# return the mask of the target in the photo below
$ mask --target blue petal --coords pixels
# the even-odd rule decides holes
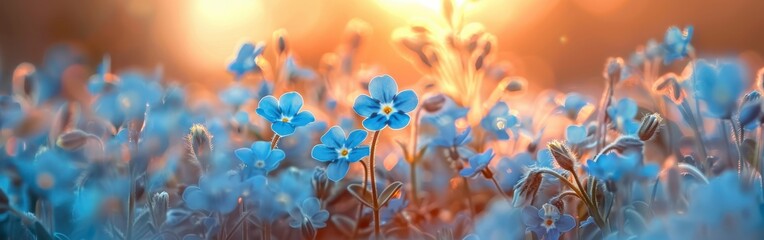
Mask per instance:
[[[190,186],[184,190],[182,197],[187,206],[191,209],[195,210],[199,210],[203,209],[207,206],[207,202],[204,194],[200,188],[196,186]]]
[[[465,168],[460,171],[459,174],[464,177],[473,177],[477,175],[477,170],[471,167],[467,167],[469,168]]]
[[[372,114],[368,119],[363,120],[362,125],[367,129],[373,131],[377,131],[383,129],[387,124],[387,120],[385,116],[380,114],[374,113],[376,114]]]
[[[269,95],[261,99],[258,104],[258,108],[256,110],[257,114],[263,117],[271,122],[276,122],[281,120],[281,112],[279,109],[279,105],[278,100],[274,97]]]
[[[345,133],[343,129],[338,126],[334,126],[328,130],[321,138],[321,142],[329,147],[337,149],[342,148],[345,144]]]
[[[264,160],[267,158],[271,151],[271,143],[266,141],[256,141],[251,145],[251,149],[254,157],[253,160]]]
[[[493,117],[499,116],[503,116],[508,114],[509,113],[509,109],[508,105],[504,102],[497,102],[492,108],[489,113],[488,116],[495,116]]]
[[[388,103],[392,102],[394,98],[398,91],[398,87],[396,82],[391,76],[387,75],[380,75],[372,79],[369,84],[369,91],[372,98],[379,100],[383,103]]]
[[[574,226],[575,228],[575,221],[573,217],[567,214],[563,214],[555,223],[555,226],[559,232],[565,232],[570,231]]]
[[[273,123],[271,127],[273,131],[277,134],[282,137],[288,136],[294,133],[295,129],[295,128],[292,124],[279,121],[273,122]]]
[[[335,161],[329,164],[327,168],[327,177],[331,180],[335,182],[337,182],[343,179],[346,175],[349,169],[349,162],[340,160],[341,161]]]
[[[538,210],[536,207],[531,206],[527,206],[522,209],[522,219],[524,224],[529,227],[534,227],[538,226],[542,223],[543,219],[539,218],[537,214]]]
[[[303,104],[303,98],[299,93],[295,92],[289,92],[282,95],[279,100],[279,106],[282,112],[286,116],[294,116],[298,113],[301,108]]]
[[[254,154],[252,150],[248,148],[242,148],[235,150],[235,154],[239,160],[241,160],[244,164],[249,166],[253,164],[254,156]]]
[[[294,116],[291,120],[291,123],[296,126],[304,126],[310,123],[315,121],[315,119],[312,113],[308,111],[303,111]]]
[[[318,199],[314,197],[304,199],[301,206],[303,214],[304,214],[309,217],[319,212],[320,208],[320,203]]]
[[[352,149],[348,155],[347,157],[349,162],[356,162],[360,160],[362,158],[370,155],[370,147],[365,145],[364,145]]]
[[[285,158],[285,153],[283,150],[277,149],[273,149],[270,154],[265,160],[266,164],[265,169],[269,171],[276,169],[281,161]]]
[[[350,148],[354,148],[364,141],[366,138],[368,133],[366,131],[362,130],[358,129],[360,130],[355,130],[351,132],[348,136],[346,141],[345,142],[345,147]]]
[[[405,112],[411,112],[417,107],[418,103],[418,99],[416,93],[412,90],[404,90],[395,96],[393,100],[393,105],[395,109]]]
[[[397,129],[401,129],[405,127],[409,124],[410,118],[407,114],[399,111],[390,115],[389,120],[389,124],[391,128],[397,130]]]
[[[499,130],[497,131],[493,131],[494,135],[495,133],[497,137],[497,139],[502,140],[506,140],[510,139],[510,137],[506,130]]]
[[[323,210],[316,213],[312,216],[311,217],[311,222],[315,224],[314,225],[318,223],[323,224],[328,220],[330,215],[328,211],[324,210]]]
[[[637,115],[638,111],[638,107],[635,101],[634,100],[627,98],[623,98],[625,99],[621,99],[618,103],[618,115],[619,115],[626,118],[633,118]]]
[[[311,157],[319,161],[324,162],[330,161],[334,160],[338,158],[338,154],[336,150],[336,149],[328,147],[328,146],[323,144],[319,144],[315,146],[314,146],[311,152]]]
[[[381,108],[380,106],[380,102],[366,95],[361,95],[356,98],[353,107],[354,111],[358,114],[363,117],[368,117],[373,114],[379,112]]]
[[[565,137],[568,142],[572,144],[578,144],[586,140],[586,129],[584,126],[576,125],[571,125],[566,128],[565,135]]]

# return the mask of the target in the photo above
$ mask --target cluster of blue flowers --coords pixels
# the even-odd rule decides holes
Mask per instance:
[[[662,42],[650,40],[627,59],[608,58],[603,72],[605,89],[600,99],[578,93],[544,92],[528,100],[525,79],[511,75],[506,63],[494,59],[496,39],[478,23],[454,24],[466,2],[445,0],[444,4],[445,30],[422,24],[398,29],[392,36],[398,50],[429,77],[415,84],[361,67],[356,58],[369,26],[357,19],[348,24],[345,41],[337,52],[328,53],[316,70],[301,65],[281,29],[270,43],[243,43],[226,68],[232,77],[216,98],[191,104],[193,93],[165,80],[161,68],[148,72],[137,70],[112,71],[108,55],[85,77],[76,77],[89,71],[76,54],[62,45],[51,49],[43,65],[22,64],[13,72],[11,93],[0,97],[0,237],[4,239],[422,239],[759,239],[764,237],[763,133],[764,103],[761,98],[763,69],[753,77],[747,64],[739,59],[699,59],[691,44],[694,28],[669,28]],[[266,56],[268,51],[275,52],[275,65]],[[682,74],[669,72],[684,67]]]

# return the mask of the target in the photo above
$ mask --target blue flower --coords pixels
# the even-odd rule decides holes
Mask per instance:
[[[301,95],[296,92],[286,92],[278,99],[270,95],[261,99],[256,110],[257,114],[263,117],[272,123],[271,128],[275,133],[283,137],[288,136],[294,133],[296,127],[304,126],[316,120],[313,115],[313,114],[308,111],[299,112],[303,105],[303,100]]]
[[[244,170],[247,174],[246,177],[250,177],[256,175],[266,175],[277,168],[279,164],[285,157],[284,151],[279,149],[271,149],[271,143],[266,141],[257,141],[252,144],[250,148],[238,148],[234,153],[246,166]]]
[[[316,74],[312,70],[298,66],[293,56],[289,55],[286,59],[284,63],[284,70],[286,74],[286,78],[291,82],[295,82],[297,80],[311,80],[316,78]]]
[[[18,166],[21,176],[25,183],[30,184],[30,190],[39,196],[49,201],[56,206],[64,203],[73,197],[72,191],[75,181],[80,174],[80,170],[76,167],[69,156],[55,150],[47,149],[35,156],[34,161],[25,161],[20,159],[16,162]]]
[[[106,77],[108,73],[109,75],[111,62],[109,56],[105,55],[102,61],[97,68],[96,74],[89,79],[88,84],[88,91],[93,94],[97,94],[102,92],[106,84]]]
[[[249,72],[256,72],[260,71],[260,67],[256,64],[256,58],[261,55],[264,49],[264,44],[260,43],[257,45],[250,43],[244,43],[240,48],[237,54],[232,62],[228,66],[228,71],[235,75],[236,80],[238,80],[244,75]]]
[[[667,31],[664,38],[663,49],[664,47],[664,59],[663,57],[664,64],[668,64],[678,60],[682,59],[687,56],[688,52],[692,47],[690,44],[693,34],[694,27],[690,26],[686,27],[683,31],[675,26],[671,26]]]
[[[380,211],[380,224],[384,225],[391,222],[396,216],[398,214],[402,212],[408,207],[409,202],[404,196],[403,192],[401,192],[401,195],[397,198],[390,199],[384,207]]]
[[[0,129],[8,129],[13,128],[20,123],[23,118],[23,112],[20,103],[15,100],[12,96],[0,95]]]
[[[219,97],[223,103],[236,107],[240,106],[250,99],[253,95],[250,89],[245,86],[243,86],[237,82],[219,93]]]
[[[514,115],[510,114],[508,105],[503,102],[499,102],[489,111],[488,115],[481,120],[481,127],[490,132],[494,134],[500,140],[507,140],[511,138],[507,132],[507,129],[512,130],[514,136],[517,136],[516,127],[519,123],[518,118]]]
[[[699,99],[705,103],[709,114],[714,117],[724,119],[729,119],[736,108],[738,99],[745,89],[746,79],[745,69],[740,63],[727,61],[720,62],[715,66],[703,60],[695,61],[692,79],[696,93]]]
[[[578,93],[573,92],[566,95],[563,103],[562,107],[568,117],[572,120],[576,120],[578,117],[578,115],[583,108],[589,104],[584,96]]]
[[[651,179],[658,175],[659,166],[653,163],[646,164],[642,164],[639,154],[629,154],[623,155],[613,152],[609,152],[598,157],[596,161],[588,160],[584,169],[591,175],[602,180],[614,181],[618,181],[622,179],[628,178],[632,179],[636,178],[638,179],[647,178]]]
[[[182,197],[187,207],[193,210],[203,210],[224,213],[228,213],[234,210],[238,202],[238,198],[240,197],[243,184],[241,184],[239,175],[234,172],[227,172],[227,173],[201,177],[198,186],[191,186],[186,188],[183,192]]]
[[[587,130],[585,126],[577,125],[569,125],[566,129],[565,134],[565,138],[567,143],[574,145],[576,145],[584,142],[587,138]]]
[[[607,113],[610,118],[613,122],[615,126],[620,132],[624,134],[631,135],[636,134],[640,126],[640,122],[634,119],[638,112],[638,107],[635,101],[628,98],[624,98],[619,100],[615,106],[609,106],[607,109]]]
[[[295,228],[301,228],[302,225],[309,224],[316,228],[322,228],[326,227],[326,222],[330,216],[329,212],[320,208],[320,203],[318,199],[314,197],[306,198],[299,207],[290,212],[290,216],[289,223],[290,227]]]
[[[388,75],[382,75],[373,78],[369,84],[369,91],[371,96],[365,95],[361,95],[356,98],[353,108],[355,112],[361,116],[366,118],[361,124],[370,131],[378,131],[383,129],[388,125],[393,129],[400,129],[406,127],[410,121],[410,117],[407,113],[412,111],[418,106],[418,99],[416,93],[412,90],[405,90],[398,93],[398,87],[394,79]]]
[[[485,170],[490,162],[495,156],[495,155],[492,149],[488,149],[487,151],[481,154],[478,154],[471,157],[469,159],[470,166],[461,170],[459,174],[464,177],[475,177],[479,173]]]
[[[517,183],[525,174],[536,162],[531,154],[527,152],[520,152],[511,157],[506,158],[502,158],[499,162],[497,166],[497,175],[500,179],[500,184],[502,188],[508,190],[513,188]]]
[[[570,214],[561,214],[558,208],[550,204],[546,203],[542,206],[542,210],[532,206],[528,206],[523,209],[523,221],[527,227],[527,230],[532,231],[539,239],[552,240],[557,240],[562,233],[569,231],[576,225],[575,219]]]
[[[461,133],[457,133],[456,126],[452,124],[449,126],[445,126],[439,129],[441,134],[437,136],[431,142],[436,146],[449,148],[450,147],[458,147],[463,146],[467,144],[472,141],[471,132],[471,127],[469,127]]]
[[[321,138],[322,144],[315,145],[311,152],[311,156],[315,159],[322,162],[328,162],[327,175],[330,180],[337,182],[343,179],[346,175],[349,169],[349,164],[357,162],[370,154],[370,148],[366,145],[359,145],[366,139],[367,132],[363,130],[354,130],[346,137],[345,133],[340,126],[334,126],[327,131]]]

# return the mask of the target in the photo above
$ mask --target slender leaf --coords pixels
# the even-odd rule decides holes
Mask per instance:
[[[373,207],[372,203],[373,201],[371,192],[366,189],[365,189],[359,184],[349,184],[347,188],[351,195],[352,195],[362,203],[368,207]]]
[[[377,206],[377,209],[384,205],[389,201],[391,197],[397,193],[403,185],[400,181],[396,181],[387,186],[380,194],[379,197],[379,206]]]

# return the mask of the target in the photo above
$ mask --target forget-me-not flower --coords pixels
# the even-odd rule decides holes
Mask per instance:
[[[320,203],[318,199],[314,197],[311,197],[304,200],[299,207],[290,212],[290,216],[289,223],[290,227],[295,228],[299,228],[305,224],[309,224],[313,226],[313,228],[321,228],[326,227],[326,222],[329,218],[330,215],[328,211],[321,209]]]
[[[236,55],[234,59],[228,66],[228,71],[234,74],[237,80],[247,73],[252,72],[260,71],[260,67],[256,64],[256,58],[261,55],[265,48],[264,44],[260,43],[256,45],[249,43],[243,43]]]
[[[295,128],[303,126],[315,121],[315,119],[312,113],[308,111],[299,112],[303,105],[303,98],[298,92],[286,92],[278,99],[270,95],[261,99],[256,110],[257,113],[272,123],[271,127],[274,132],[280,136],[284,137],[292,134],[295,132]]]
[[[645,164],[641,163],[641,159],[639,154],[627,154],[623,155],[613,152],[609,152],[598,157],[596,161],[588,160],[584,169],[591,175],[602,180],[617,181],[629,177],[640,178],[647,178],[651,179],[658,175],[659,170],[659,166],[653,163]]]
[[[414,110],[418,104],[418,98],[416,94],[413,90],[406,90],[399,92],[397,84],[391,76],[387,75],[381,75],[372,79],[369,84],[369,92],[371,96],[367,95],[361,95],[356,98],[353,108],[356,113],[366,118],[361,124],[370,131],[378,131],[383,129],[388,126],[393,129],[400,129],[406,127],[410,120],[408,113]]]
[[[729,119],[736,108],[738,99],[745,89],[746,78],[745,69],[741,64],[734,62],[720,62],[716,65],[713,65],[708,62],[703,60],[695,61],[692,79],[696,93],[699,99],[705,103],[709,114],[714,117],[722,119]]]
[[[244,170],[248,173],[247,177],[255,175],[266,175],[267,173],[276,169],[281,161],[285,158],[285,154],[283,150],[277,149],[271,149],[271,143],[266,141],[257,141],[252,144],[250,148],[242,148],[235,150],[235,154],[246,166]]]
[[[479,173],[485,170],[488,166],[490,162],[495,156],[495,155],[492,149],[489,149],[483,153],[475,155],[469,158],[470,166],[461,170],[459,174],[464,177],[475,177]]]
[[[345,133],[340,126],[334,126],[327,131],[321,138],[322,144],[315,145],[311,152],[311,156],[315,159],[322,162],[328,162],[327,173],[327,177],[331,180],[337,182],[344,178],[348,171],[350,163],[357,162],[370,154],[370,148],[366,145],[359,145],[366,139],[367,132],[363,130],[354,130],[346,137]]]
[[[569,231],[576,225],[575,219],[568,214],[562,214],[558,208],[551,204],[546,203],[542,206],[542,210],[532,206],[526,206],[523,210],[523,221],[527,227],[527,230],[532,231],[539,239],[550,240],[557,240],[562,233]]]
[[[635,101],[628,98],[624,98],[619,100],[615,106],[609,106],[607,109],[607,113],[610,118],[613,122],[616,127],[620,132],[624,134],[631,135],[636,134],[640,126],[640,122],[634,119],[638,112],[638,107]]]
[[[228,173],[200,177],[199,186],[191,186],[186,188],[183,193],[182,197],[187,207],[193,210],[204,210],[223,213],[229,213],[235,209],[243,186],[240,181],[240,176],[234,172],[226,172]]]
[[[664,54],[663,58],[664,64],[668,64],[673,62],[677,60],[680,60],[687,56],[688,52],[692,47],[690,44],[693,34],[694,29],[693,26],[687,26],[683,31],[675,26],[671,26],[666,32],[663,45],[664,50]]]
[[[516,129],[517,124],[518,125],[519,121],[517,117],[509,112],[509,108],[507,104],[503,102],[498,102],[481,121],[481,127],[490,132],[494,134],[500,140],[507,140],[511,138],[506,130],[511,130],[515,136],[517,136]]]

